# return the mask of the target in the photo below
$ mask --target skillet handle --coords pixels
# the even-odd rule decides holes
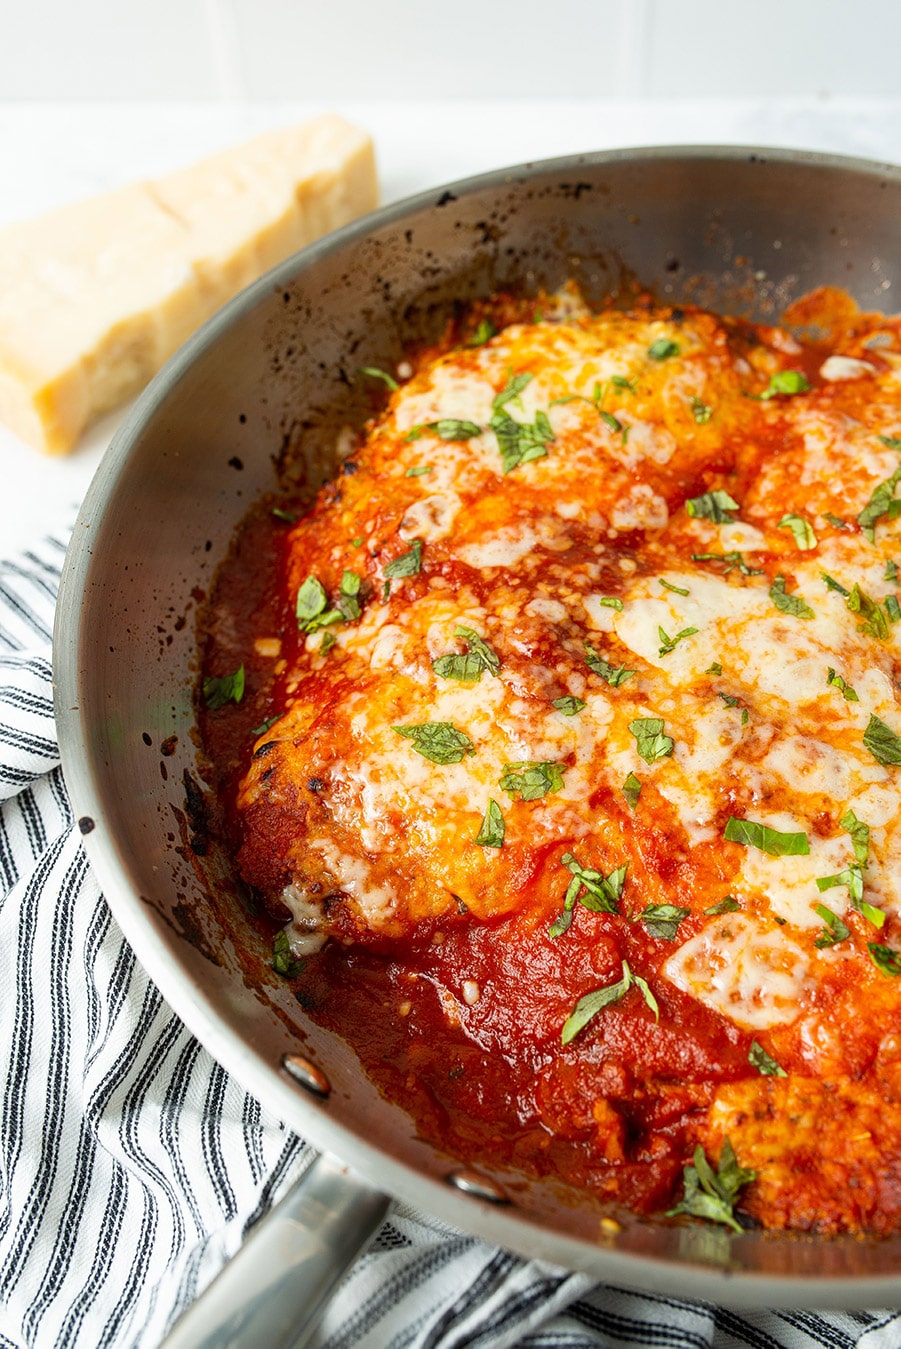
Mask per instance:
[[[239,1251],[178,1321],[165,1340],[162,1349],[295,1349],[306,1342],[334,1289],[356,1257],[370,1241],[390,1205],[389,1198],[367,1185],[336,1160],[326,1154],[318,1156],[283,1199],[256,1225]]]

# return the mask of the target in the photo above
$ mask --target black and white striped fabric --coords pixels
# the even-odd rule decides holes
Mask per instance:
[[[222,1071],[185,1029],[147,978],[112,919],[80,845],[61,777],[52,716],[51,628],[64,542],[50,537],[21,559],[0,564],[0,949],[5,970],[0,1001],[0,1071],[3,1075],[0,1191],[0,1347],[157,1346],[173,1322],[309,1160],[308,1149]],[[901,1314],[731,1313],[711,1306],[591,1284],[587,1278],[509,1256],[400,1206],[389,1215],[369,1253],[356,1264],[329,1308],[313,1343],[333,1349],[449,1349],[525,1345],[535,1349],[658,1346],[662,1349],[815,1349],[900,1349]]]

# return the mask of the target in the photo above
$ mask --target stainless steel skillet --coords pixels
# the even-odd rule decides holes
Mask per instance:
[[[55,635],[56,711],[65,776],[88,854],[119,924],[163,994],[207,1048],[276,1114],[330,1157],[321,1161],[243,1258],[255,1264],[234,1294],[218,1281],[199,1330],[190,1317],[172,1343],[233,1343],[240,1334],[271,1344],[294,1342],[306,1314],[272,1294],[270,1278],[288,1271],[295,1298],[312,1314],[335,1280],[335,1253],[348,1260],[377,1224],[391,1193],[498,1244],[609,1280],[738,1305],[901,1306],[901,1237],[879,1243],[813,1240],[630,1220],[616,1236],[601,1231],[597,1209],[560,1187],[482,1171],[419,1140],[403,1111],[377,1094],[346,1045],[308,1020],[285,987],[249,983],[237,953],[258,941],[230,896],[227,862],[214,854],[193,857],[183,773],[196,774],[192,694],[196,671],[193,613],[250,502],[276,485],[277,473],[318,483],[331,473],[336,432],[369,409],[352,375],[361,365],[392,367],[411,344],[436,337],[454,306],[501,289],[534,292],[575,277],[590,300],[640,284],[666,300],[699,303],[766,321],[803,293],[823,283],[843,287],[865,308],[901,307],[901,169],[805,153],[731,148],[677,148],[601,153],[512,168],[433,191],[371,215],[290,259],[227,306],[181,349],[140,399],[104,459],[78,520],[64,570]],[[313,1244],[294,1242],[305,1229]]]

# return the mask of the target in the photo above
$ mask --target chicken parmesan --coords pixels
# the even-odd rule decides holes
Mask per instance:
[[[280,505],[250,521],[224,570],[205,634],[202,728],[238,869],[272,926],[275,967],[314,1016],[349,1039],[382,1091],[412,1112],[422,1133],[459,1156],[560,1179],[624,1210],[809,1231],[887,1233],[901,1229],[901,666],[901,326],[823,296],[795,318],[830,317],[830,331],[767,327],[690,308],[587,312],[566,295],[535,313],[501,302],[396,370],[362,369],[380,410],[346,442],[340,471],[301,515]]]

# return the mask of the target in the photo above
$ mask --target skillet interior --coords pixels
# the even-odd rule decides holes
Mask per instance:
[[[574,276],[592,302],[641,282],[663,300],[695,302],[762,321],[775,320],[791,300],[822,283],[842,286],[865,308],[890,309],[901,280],[901,170],[793,152],[679,149],[618,152],[571,158],[487,175],[382,211],[292,258],[223,310],[177,354],[136,405],[103,462],[80,515],[64,573],[56,636],[57,714],[66,779],[77,816],[94,823],[84,841],[114,914],[163,994],[215,1056],[293,1128],[392,1192],[492,1241],[618,1282],[739,1304],[901,1305],[901,1236],[876,1245],[851,1239],[826,1241],[627,1220],[618,1236],[601,1235],[597,1210],[580,1206],[578,1196],[508,1176],[496,1177],[511,1203],[498,1207],[450,1188],[445,1177],[464,1164],[415,1139],[408,1117],[378,1096],[344,1044],[312,1024],[275,976],[259,991],[238,954],[258,941],[242,918],[224,863],[213,854],[198,861],[189,849],[183,773],[196,771],[192,729],[196,607],[248,506],[284,473],[317,484],[329,474],[336,430],[370,411],[367,392],[352,380],[358,366],[392,367],[408,346],[436,337],[453,305],[502,289],[536,292]],[[327,1098],[313,1096],[280,1069],[283,1054],[302,1052],[325,1072],[332,1088]]]

